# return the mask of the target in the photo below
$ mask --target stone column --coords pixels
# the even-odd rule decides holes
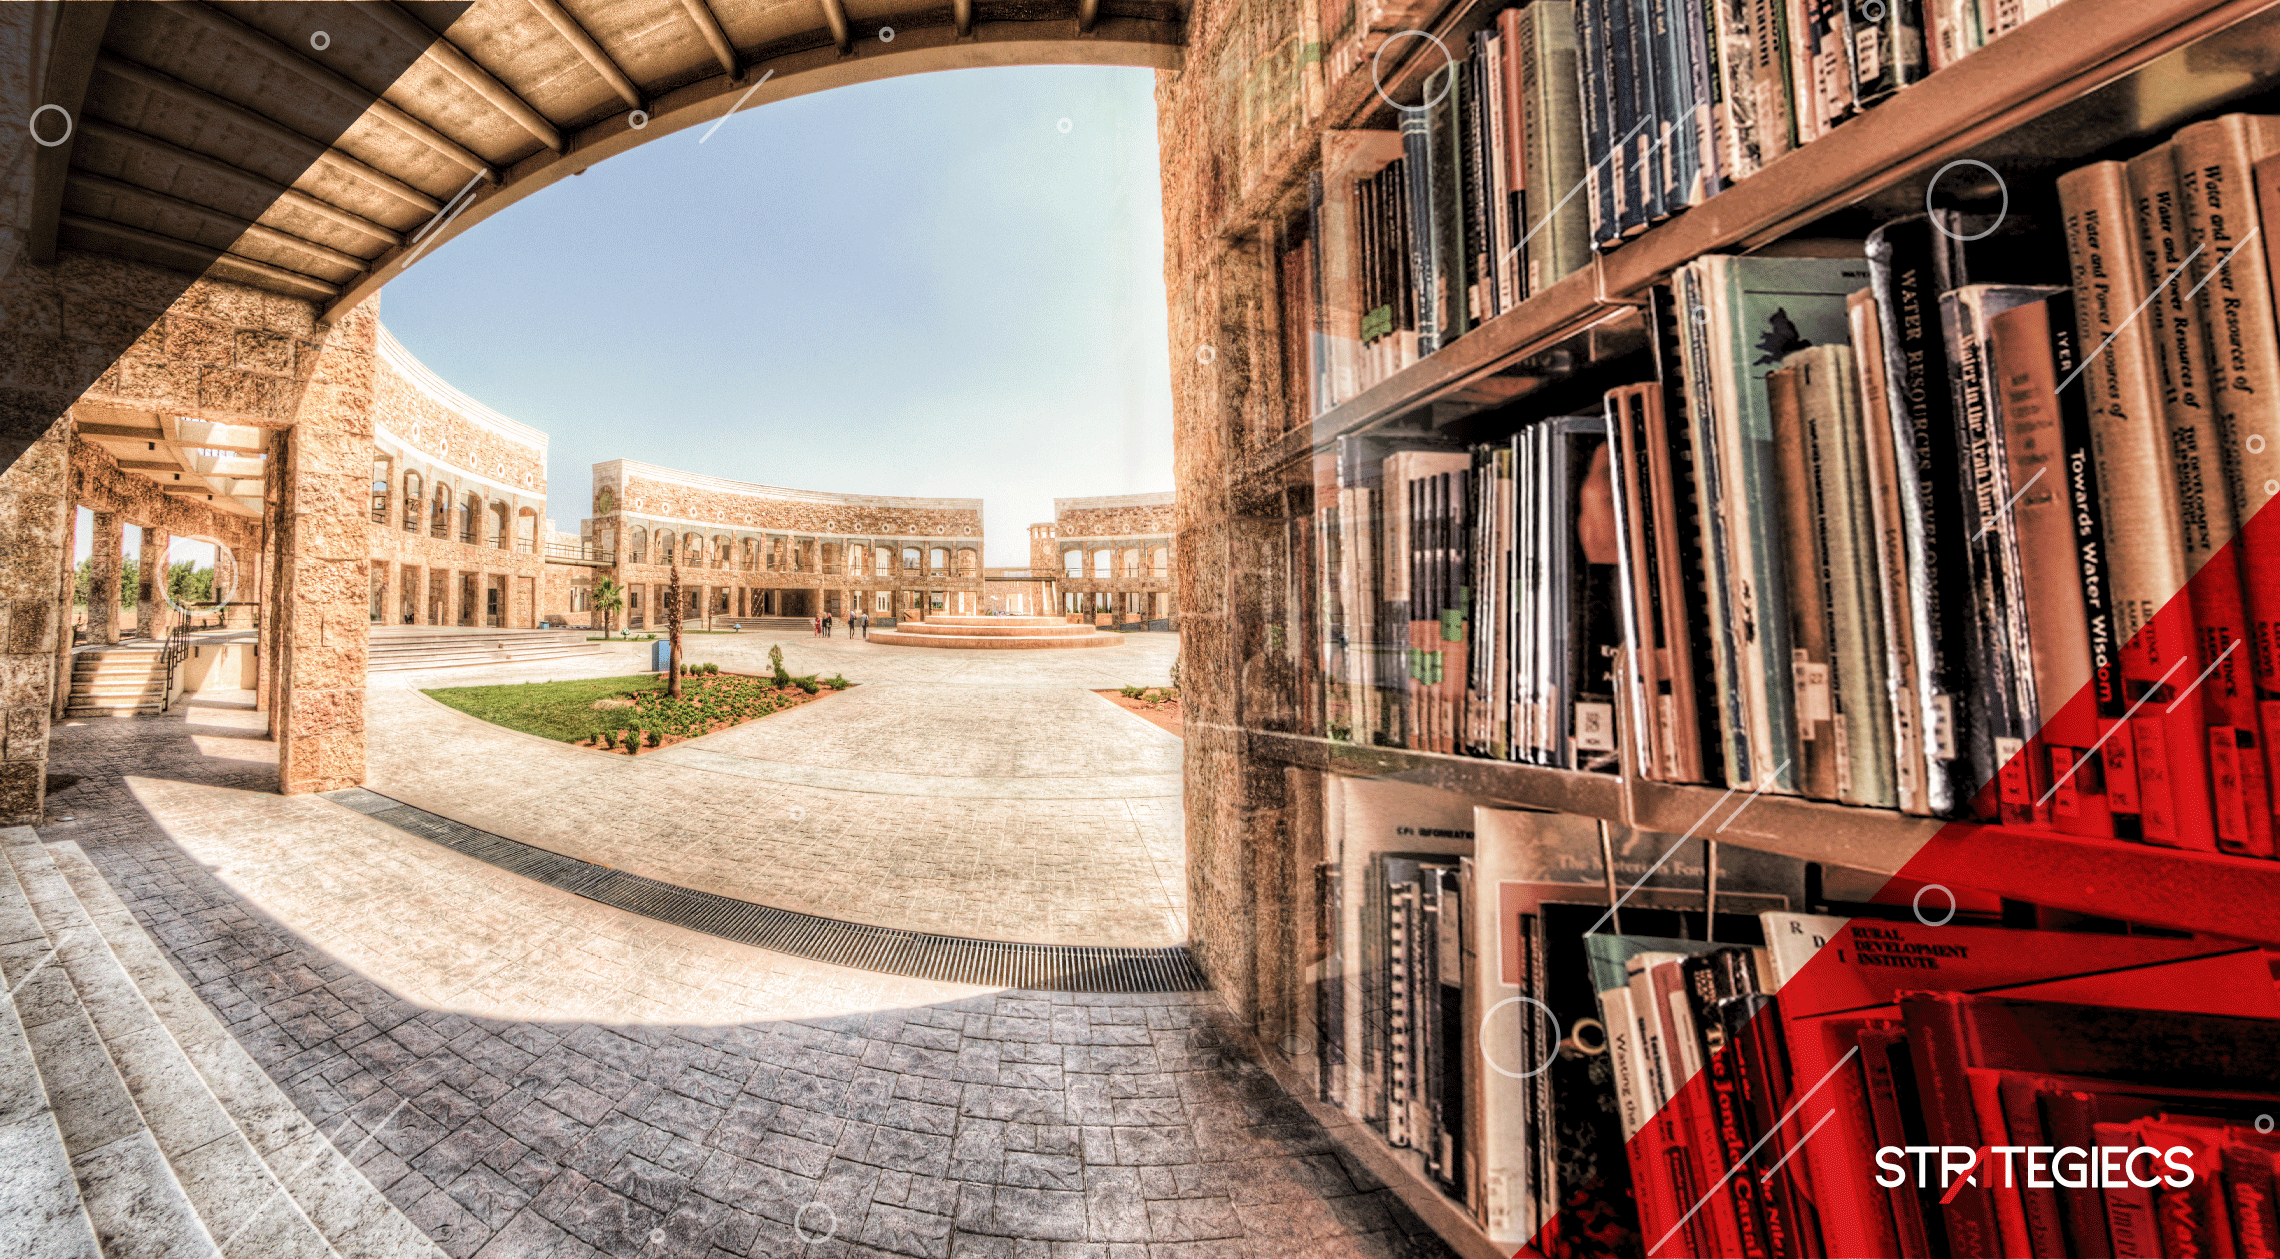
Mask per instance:
[[[166,599],[167,557],[170,539],[166,532],[144,525],[141,530],[140,571],[137,610],[138,629],[145,637],[164,638],[173,623],[172,607]]]
[[[253,604],[257,599],[255,551],[251,548],[229,547],[230,570],[235,578],[234,588],[226,592],[217,591],[217,595],[225,595],[231,604]],[[243,628],[251,623],[251,607],[229,606],[223,609],[223,625],[227,628]]]
[[[30,444],[0,476],[0,536],[11,540],[0,551],[0,694],[7,701],[0,705],[0,825],[34,825],[42,820],[51,711],[68,685],[68,659],[58,668],[59,651],[68,652],[71,599],[71,511],[67,490],[70,420],[57,420],[45,435]]]
[[[122,524],[116,512],[96,512],[93,517],[93,534],[88,602],[89,642],[115,645],[119,640],[120,587],[123,539]]]
[[[309,378],[283,442],[280,513],[286,544],[279,548],[281,578],[274,605],[282,609],[279,696],[272,718],[279,748],[279,787],[283,794],[329,791],[362,783],[365,770],[365,674],[368,637],[368,513],[362,510],[372,451],[371,387],[377,318],[369,304],[342,317],[303,365]]]

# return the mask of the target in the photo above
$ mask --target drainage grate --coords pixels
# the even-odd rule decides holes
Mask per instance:
[[[358,787],[325,794],[326,798],[432,842],[522,876],[628,912],[781,953],[850,968],[914,978],[1037,991],[1140,993],[1200,991],[1208,985],[1185,949],[1040,945],[946,936],[862,924],[772,907],[686,888],[580,860],[483,831]]]

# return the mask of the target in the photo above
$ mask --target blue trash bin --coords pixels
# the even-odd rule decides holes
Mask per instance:
[[[661,637],[652,643],[652,660],[651,671],[662,673],[670,671],[671,653],[671,644],[669,639]]]

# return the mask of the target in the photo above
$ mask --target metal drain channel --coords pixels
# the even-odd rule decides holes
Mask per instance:
[[[1095,993],[1151,993],[1201,991],[1208,985],[1185,948],[1042,945],[948,936],[856,923],[759,904],[683,887],[572,858],[475,828],[358,787],[324,794],[326,799],[488,864],[602,904],[725,939],[828,964],[919,979],[1026,990]]]

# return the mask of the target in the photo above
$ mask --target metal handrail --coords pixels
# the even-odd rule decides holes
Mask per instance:
[[[187,654],[184,640],[189,629],[187,621],[179,621],[170,628],[161,654],[165,673],[165,683],[162,692],[161,713],[170,710],[177,663]]]

